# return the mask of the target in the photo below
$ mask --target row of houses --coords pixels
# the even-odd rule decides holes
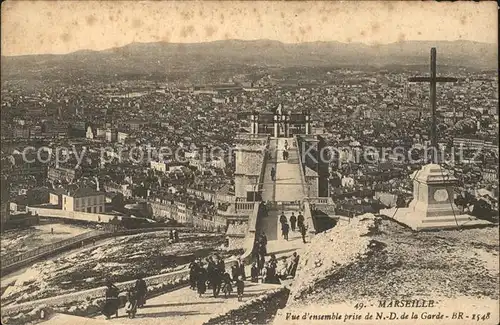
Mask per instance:
[[[88,126],[86,132],[86,139],[102,139],[108,142],[114,142],[125,143],[126,139],[131,135],[129,131],[113,129],[95,128]]]

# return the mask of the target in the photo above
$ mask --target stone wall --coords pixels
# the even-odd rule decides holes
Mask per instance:
[[[253,150],[241,149],[236,152],[236,159],[235,182],[235,197],[246,198],[248,189],[249,187],[254,186],[259,183],[263,167],[264,161],[264,155],[262,150]]]
[[[245,236],[238,237],[234,236],[228,237],[229,239],[229,243],[228,248],[229,250],[240,249],[244,249],[245,245]]]
[[[26,209],[29,213],[30,211],[35,215],[56,218],[68,219],[85,221],[90,222],[107,223],[115,217],[115,215],[104,214],[94,213],[90,213],[75,211],[68,211],[56,209],[50,209],[38,207],[26,207]]]
[[[310,197],[317,197],[319,193],[318,191],[319,189],[318,177],[316,176],[305,176],[305,178],[308,190],[307,191],[307,195]]]

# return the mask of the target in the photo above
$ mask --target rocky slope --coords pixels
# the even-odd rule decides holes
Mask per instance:
[[[217,251],[223,256],[227,256],[230,252],[220,250],[225,238],[219,235],[204,233],[180,233],[180,243],[169,243],[169,234],[167,230],[159,232],[120,237],[108,240],[100,245],[93,246],[61,256],[53,260],[43,261],[35,264],[28,268],[25,273],[19,276],[14,285],[8,288],[1,297],[3,306],[14,302],[18,303],[103,286],[108,279],[114,282],[121,282],[134,279],[137,275],[148,276],[170,272],[190,262],[193,257],[204,257]]]
[[[498,228],[473,229],[461,231],[456,230],[420,233],[413,232],[392,221],[378,218],[372,215],[364,215],[355,219],[349,224],[341,224],[326,232],[316,236],[310,246],[306,248],[302,255],[297,277],[292,287],[286,308],[278,312],[275,323],[282,323],[287,313],[298,311],[303,314],[309,308],[332,314],[333,310],[356,312],[355,304],[362,301],[377,304],[379,300],[410,299],[433,299],[442,303],[442,308],[452,309],[454,303],[463,302],[464,307],[481,306],[477,311],[488,309],[492,311],[490,320],[498,315],[497,308],[499,296],[499,237]],[[335,308],[326,308],[321,306],[335,306]]]

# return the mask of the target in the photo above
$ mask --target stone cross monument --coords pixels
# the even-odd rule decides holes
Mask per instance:
[[[399,222],[405,224],[415,230],[458,228],[491,224],[487,221],[481,220],[469,215],[461,214],[454,202],[454,188],[457,182],[456,178],[438,164],[436,121],[436,82],[452,82],[458,79],[451,78],[436,77],[436,48],[431,48],[431,76],[410,78],[409,81],[420,82],[430,82],[430,97],[432,113],[431,144],[435,151],[433,154],[433,163],[424,165],[421,170],[417,171],[411,176],[413,180],[413,199],[407,208],[397,208],[382,210],[381,213],[390,217]]]

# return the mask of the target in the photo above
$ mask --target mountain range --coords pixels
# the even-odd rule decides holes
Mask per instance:
[[[77,77],[85,75],[105,77],[133,75],[155,75],[160,77],[180,75],[184,76],[213,72],[241,67],[258,68],[323,67],[367,66],[376,67],[399,65],[429,65],[431,47],[437,47],[438,66],[457,66],[481,69],[496,69],[498,60],[496,44],[467,41],[404,41],[390,44],[368,45],[361,43],[315,42],[288,44],[270,40],[245,41],[241,40],[223,40],[203,43],[168,43],[164,42],[144,43],[133,43],[120,47],[99,51],[84,50],[62,55],[47,54],[15,56],[2,56],[2,74],[4,78],[49,78],[67,76]]]

